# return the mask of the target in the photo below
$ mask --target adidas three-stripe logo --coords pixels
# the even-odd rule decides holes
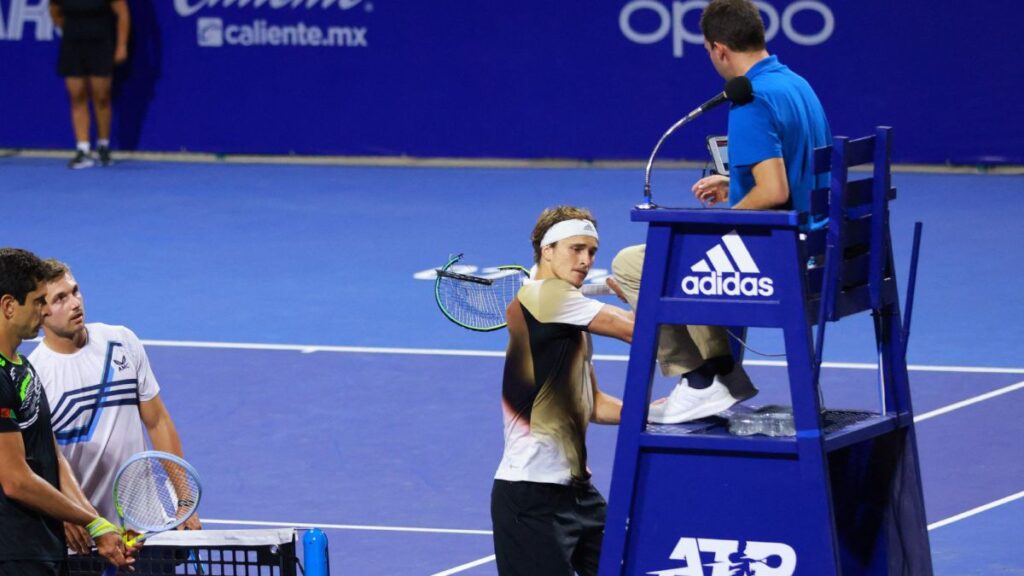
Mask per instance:
[[[774,294],[773,279],[760,276],[760,270],[741,238],[735,230],[723,236],[721,242],[706,252],[706,256],[691,266],[691,271],[700,274],[684,276],[681,285],[682,291],[688,295],[723,296],[770,296]]]

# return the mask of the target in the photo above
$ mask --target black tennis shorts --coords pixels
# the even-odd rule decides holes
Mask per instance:
[[[596,575],[604,529],[607,504],[600,493],[589,483],[570,486],[535,482],[495,480],[492,491],[491,508],[494,544],[498,571],[501,576],[534,576],[577,573],[582,576]]]
[[[115,42],[112,37],[91,39],[65,38],[61,41],[58,60],[58,74],[63,77],[108,77],[113,75],[114,62]]]

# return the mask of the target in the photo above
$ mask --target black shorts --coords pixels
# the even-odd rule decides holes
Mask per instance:
[[[491,508],[494,544],[498,571],[501,576],[537,576],[578,574],[584,576],[596,575],[605,523],[607,502],[591,484],[568,486],[554,484],[495,480],[492,491]]]
[[[58,59],[58,74],[63,77],[109,77],[113,75],[114,62],[115,42],[113,37],[103,37],[101,38],[64,38],[61,42]]]
[[[21,561],[4,561],[0,560],[0,576],[67,576],[67,566],[65,562]]]

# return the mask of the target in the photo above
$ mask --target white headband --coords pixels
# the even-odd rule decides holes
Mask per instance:
[[[555,224],[548,229],[540,242],[540,246],[546,246],[567,238],[575,236],[588,236],[598,239],[598,234],[593,223],[588,220],[582,219],[571,219],[562,221]]]

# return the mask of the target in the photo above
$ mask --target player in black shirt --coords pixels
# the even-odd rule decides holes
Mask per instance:
[[[117,566],[128,566],[135,560],[127,556],[118,529],[99,516],[82,493],[68,464],[57,449],[51,426],[49,406],[33,366],[16,351],[22,341],[38,335],[45,303],[46,287],[42,280],[47,276],[44,263],[31,253],[20,249],[0,248],[0,576],[58,576],[66,570],[66,546],[62,520],[85,526],[96,543],[99,553]]]
[[[90,126],[89,103],[91,97],[97,125],[97,151],[100,162],[105,166],[111,163],[109,143],[112,113],[111,100],[113,67],[127,61],[130,21],[126,0],[50,0],[49,4],[52,21],[63,31],[58,61],[58,74],[64,78],[71,102],[72,123],[77,143],[76,154],[69,164],[71,169],[88,168],[95,164],[90,152]]]

